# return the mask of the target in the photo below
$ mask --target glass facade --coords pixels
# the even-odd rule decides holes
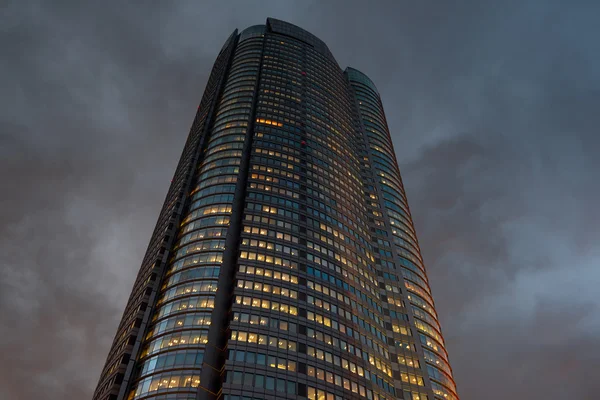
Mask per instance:
[[[326,45],[313,35],[293,25],[270,18],[265,23],[231,35],[218,56],[146,256],[93,399],[173,399],[216,399],[239,400],[262,399],[458,399],[449,362],[378,91],[369,78],[352,67],[342,71]]]

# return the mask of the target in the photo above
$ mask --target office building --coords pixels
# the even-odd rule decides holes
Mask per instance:
[[[456,389],[378,89],[367,76],[354,68],[341,69],[326,45],[319,38],[289,23],[270,18],[265,23],[230,35],[217,57],[149,245],[99,381],[93,400],[292,399],[363,399],[458,400]]]

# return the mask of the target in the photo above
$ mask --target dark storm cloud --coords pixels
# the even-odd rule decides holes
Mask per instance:
[[[205,4],[189,1],[150,7],[145,3],[15,1],[4,7],[0,22],[2,110],[0,114],[1,209],[0,345],[4,360],[0,375],[0,399],[90,399],[119,319],[216,54],[232,30],[263,22],[270,15],[302,26],[326,41],[342,67],[350,65],[368,74],[380,89],[445,333],[459,391],[463,400],[568,398],[595,399],[600,389],[600,316],[597,289],[600,284],[600,216],[599,157],[600,65],[595,17],[600,11],[595,2],[436,2],[214,2]]]

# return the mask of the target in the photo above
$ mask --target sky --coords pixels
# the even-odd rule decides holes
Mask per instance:
[[[600,3],[593,1],[514,0],[502,1],[201,1],[152,2],[7,0],[0,14],[0,258],[0,400],[81,399],[91,398],[216,55],[231,32],[275,17],[298,25],[325,41],[343,69],[350,65],[369,75],[381,93],[460,395],[462,400],[600,399],[600,225],[600,44]]]

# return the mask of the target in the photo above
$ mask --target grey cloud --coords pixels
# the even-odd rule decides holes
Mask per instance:
[[[90,398],[94,388],[216,54],[232,30],[263,22],[270,15],[300,25],[325,40],[343,68],[348,64],[369,74],[381,92],[462,400],[518,398],[598,398],[600,303],[596,294],[600,281],[598,243],[600,239],[599,137],[600,63],[596,44],[598,5],[594,2],[537,1],[436,3],[432,2],[256,2],[198,3],[190,0],[149,6],[146,2],[76,2],[10,1],[0,18],[0,45],[5,56],[0,64],[1,109],[0,114],[0,316],[0,347],[5,361],[0,369],[0,399],[37,399]]]

